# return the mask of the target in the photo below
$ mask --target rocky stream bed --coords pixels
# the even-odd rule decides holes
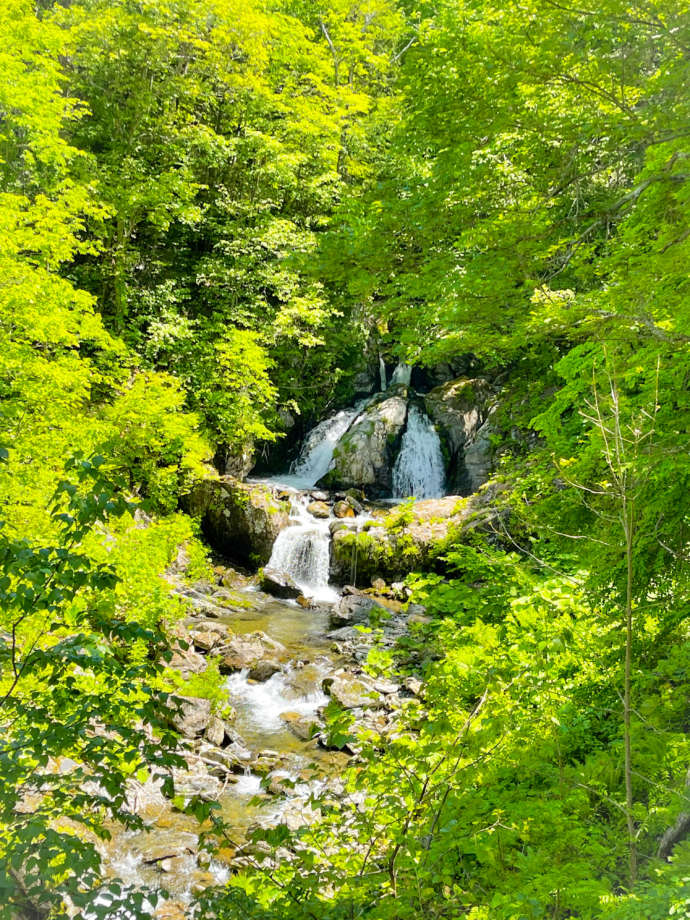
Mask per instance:
[[[218,583],[204,582],[186,586],[178,572],[171,574],[176,589],[188,606],[188,616],[175,626],[176,636],[189,647],[176,646],[171,666],[187,677],[202,673],[213,660],[225,676],[226,701],[214,707],[204,698],[185,697],[175,724],[182,737],[188,769],[174,771],[176,792],[187,797],[194,795],[217,802],[233,840],[212,859],[199,848],[198,824],[163,797],[157,783],[132,784],[130,806],[145,820],[147,832],[122,832],[113,827],[113,839],[102,848],[110,872],[129,884],[166,890],[170,895],[155,911],[156,917],[182,918],[191,899],[207,887],[225,882],[232,872],[251,862],[254,852],[246,834],[252,826],[285,823],[293,830],[314,817],[308,799],[326,786],[337,796],[343,767],[356,751],[329,749],[321,714],[331,698],[353,713],[356,725],[385,732],[392,727],[403,700],[419,690],[418,683],[408,681],[406,686],[368,676],[362,668],[373,638],[355,627],[369,623],[372,610],[381,624],[384,645],[392,645],[405,630],[410,617],[420,619],[424,610],[387,597],[378,597],[347,587],[335,604],[312,603],[308,598],[279,599],[260,590],[260,580],[218,565],[216,572]]]

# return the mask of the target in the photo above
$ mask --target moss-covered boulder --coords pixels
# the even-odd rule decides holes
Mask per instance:
[[[401,505],[389,512],[380,512],[358,532],[348,528],[335,529],[332,535],[331,568],[331,581],[338,583],[370,584],[373,579],[379,577],[390,583],[414,571],[443,570],[442,557],[452,542],[461,540],[463,535],[478,527],[484,527],[496,518],[500,512],[492,503],[492,496],[486,490],[466,498],[457,495],[418,501],[410,505]]]
[[[288,501],[280,500],[273,489],[267,485],[255,483],[244,483],[232,477],[226,476],[217,479],[211,478],[202,480],[196,484],[184,502],[185,508],[189,513],[200,518],[204,535],[214,549],[231,559],[253,567],[264,565],[269,561],[273,545],[280,531],[289,524],[289,506]]]
[[[427,413],[439,430],[447,455],[447,481],[451,490],[462,495],[472,494],[487,480],[491,471],[491,453],[489,419],[496,395],[484,378],[456,378],[436,387],[424,396],[424,404]]]
[[[390,494],[392,483],[392,470],[395,457],[398,451],[407,416],[407,393],[405,387],[399,387],[389,392],[366,409],[351,428],[341,437],[334,451],[332,467],[318,485],[331,489],[348,489],[353,487],[362,489],[370,496],[375,497]]]

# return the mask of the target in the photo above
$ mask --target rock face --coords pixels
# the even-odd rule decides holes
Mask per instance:
[[[407,417],[407,402],[405,388],[400,388],[401,392],[389,391],[377,402],[368,407],[353,426],[342,437],[334,450],[332,470],[320,481],[324,487],[335,489],[362,488],[373,497],[390,494],[392,483],[392,468]]]
[[[476,491],[488,478],[491,468],[491,458],[488,421],[491,410],[492,391],[484,378],[457,378],[434,388],[423,397],[426,411],[441,433],[449,458],[447,477],[449,488],[459,494],[468,495]]]
[[[268,562],[274,542],[280,532],[289,522],[289,507],[287,502],[279,500],[271,488],[262,484],[249,484],[227,476],[218,479],[205,479],[196,484],[184,502],[185,509],[192,515],[200,517],[204,534],[214,548],[227,557],[249,565],[261,565]]]

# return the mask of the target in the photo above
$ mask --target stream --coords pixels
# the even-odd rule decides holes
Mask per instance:
[[[242,865],[242,846],[249,828],[257,822],[299,824],[308,819],[309,793],[322,788],[331,774],[341,774],[347,755],[327,750],[310,737],[309,728],[329,699],[323,689],[323,679],[353,664],[344,660],[331,631],[331,611],[341,592],[329,582],[331,528],[337,520],[333,496],[313,489],[331,466],[336,445],[372,402],[367,398],[317,424],[306,436],[300,454],[288,473],[261,481],[279,489],[290,502],[290,523],[277,537],[267,569],[285,575],[301,594],[300,601],[279,599],[257,589],[257,579],[245,579],[234,592],[211,585],[196,586],[187,629],[211,632],[224,629],[224,639],[263,636],[262,642],[280,643],[280,660],[266,679],[251,679],[250,668],[233,669],[224,682],[227,698],[235,713],[221,750],[205,744],[199,732],[191,743],[190,769],[176,779],[176,785],[185,795],[199,794],[218,801],[233,842],[210,862],[199,852],[196,821],[174,810],[151,781],[135,791],[132,806],[145,819],[149,832],[124,832],[113,827],[113,838],[104,853],[110,874],[133,886],[167,890],[171,899],[166,905],[165,918],[184,918],[186,904],[205,887],[226,882],[234,865]],[[428,417],[417,407],[411,406],[392,476],[392,503],[408,496],[429,497],[444,494],[444,467],[438,435]],[[359,530],[372,516],[354,500],[345,526]],[[213,756],[232,750],[239,759],[221,770],[213,769]],[[411,368],[400,364],[388,385],[409,384]],[[122,916],[114,906],[112,917]],[[290,789],[280,784],[287,777]]]

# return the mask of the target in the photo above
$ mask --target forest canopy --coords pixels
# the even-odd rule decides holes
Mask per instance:
[[[403,363],[427,380],[466,376],[489,381],[499,395],[491,411],[491,525],[449,538],[440,561],[407,575],[405,601],[427,609],[394,648],[375,646],[367,666],[379,680],[422,680],[424,693],[407,702],[394,735],[353,732],[347,712],[327,707],[331,746],[356,751],[339,801],[319,800],[318,820],[299,828],[258,829],[255,845],[290,855],[267,865],[253,858],[198,896],[187,915],[207,918],[558,920],[690,918],[688,553],[690,474],[690,8],[684,0],[504,0],[327,0],[2,0],[0,27],[0,918],[108,917],[117,898],[131,917],[151,915],[152,902],[104,870],[98,847],[116,825],[139,831],[144,823],[127,805],[132,782],[166,775],[166,795],[200,823],[210,851],[229,846],[207,800],[176,800],[171,776],[183,765],[175,725],[176,694],[222,699],[219,672],[192,686],[171,673],[186,607],[171,574],[183,548],[190,579],[211,578],[213,560],[188,499],[198,482],[288,466],[312,426],[361,397],[360,383]],[[405,508],[393,526],[406,535]]]

